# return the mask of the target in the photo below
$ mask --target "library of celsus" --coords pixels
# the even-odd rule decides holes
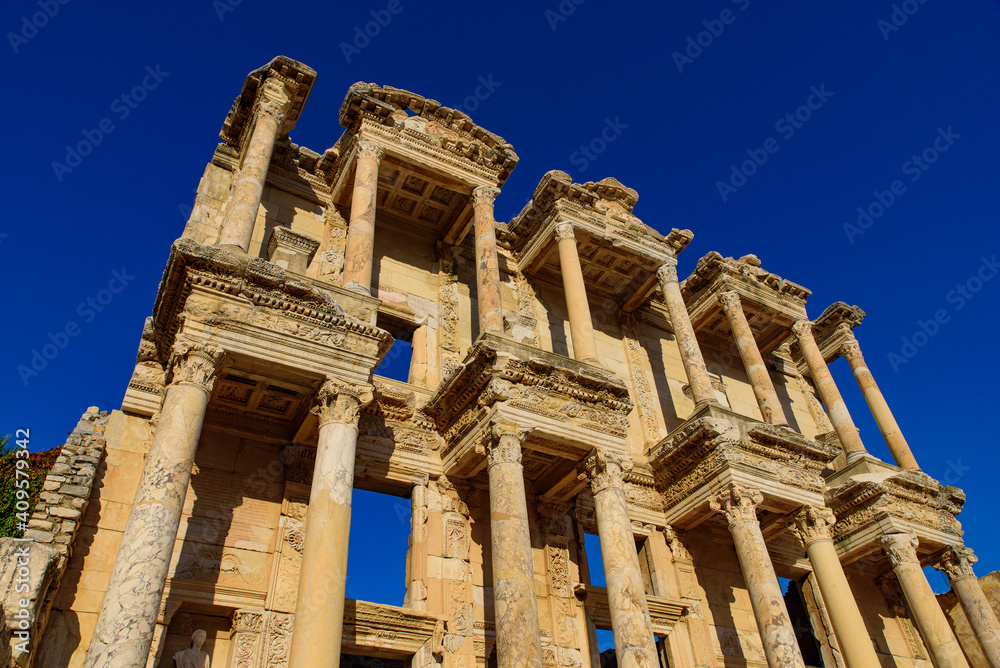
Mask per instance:
[[[192,214],[170,253],[150,316],[136,327],[139,354],[120,409],[85,413],[48,477],[28,531],[33,560],[31,651],[10,645],[15,666],[292,668],[365,667],[521,668],[926,667],[1000,667],[1000,625],[977,579],[958,519],[966,495],[924,473],[865,362],[862,308],[842,303],[808,305],[809,289],[770,272],[758,257],[701,256],[690,276],[677,275],[678,256],[694,237],[687,229],[656,230],[632,214],[639,194],[613,178],[578,184],[562,171],[546,172],[522,210],[509,222],[495,220],[494,203],[519,158],[510,144],[463,113],[402,89],[360,82],[347,89],[332,147],[319,154],[289,139],[316,81],[314,69],[279,56],[244,80],[198,187]],[[347,598],[348,556],[354,488],[395,497],[410,510],[405,572],[384,574],[400,581],[399,606]],[[894,461],[871,456],[827,365],[846,357]],[[972,633],[956,633],[923,572],[930,565],[946,573]],[[407,381],[380,376],[380,363],[404,348],[411,350]],[[598,634],[613,636],[614,652],[598,652]],[[586,535],[598,542],[600,559],[587,559]]]

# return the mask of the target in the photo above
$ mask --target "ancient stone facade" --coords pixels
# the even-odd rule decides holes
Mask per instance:
[[[974,577],[957,516],[966,497],[922,472],[863,359],[854,331],[865,314],[839,302],[810,319],[807,289],[763,269],[757,257],[704,256],[686,279],[677,273],[677,257],[693,238],[687,229],[659,233],[633,215],[638,194],[612,178],[581,185],[559,170],[545,174],[524,209],[509,223],[495,220],[494,202],[519,158],[509,144],[459,111],[405,90],[362,83],[350,87],[338,117],[344,134],[322,154],[294,144],[288,137],[313,87],[315,71],[281,56],[249,75],[226,120],[182,237],[174,243],[122,406],[102,424],[103,442],[85,515],[66,515],[80,497],[53,473],[46,487],[61,496],[36,513],[35,537],[67,547],[57,559],[68,558],[42,634],[49,666],[166,666],[179,651],[207,652],[213,666],[252,668],[351,666],[599,668],[598,630],[611,631],[617,664],[624,667],[961,666],[973,636],[988,664],[997,667],[998,623]],[[408,500],[411,531],[400,607],[345,598],[354,489],[387,492]],[[868,454],[827,365],[847,356],[896,461],[882,462]],[[947,571],[968,620],[961,646],[920,569],[932,563]],[[408,382],[381,377],[378,368],[396,338],[411,342]],[[598,538],[602,563],[587,562],[585,535]],[[72,523],[69,543],[54,532],[53,513]]]

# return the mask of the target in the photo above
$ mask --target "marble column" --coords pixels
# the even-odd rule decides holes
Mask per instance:
[[[947,619],[922,570],[916,551],[918,540],[914,534],[884,534],[881,541],[923,640],[937,668],[968,668],[968,663]]]
[[[836,520],[832,511],[826,508],[805,507],[795,515],[789,525],[789,529],[804,543],[835,634],[848,668],[866,668],[879,666],[878,658],[833,543],[831,529]]]
[[[539,620],[522,462],[521,445],[528,432],[509,424],[494,424],[491,429],[487,448],[490,507],[491,555],[498,668],[542,668],[542,662]]]
[[[953,591],[961,604],[973,631],[991,667],[1000,668],[1000,623],[975,574],[972,567],[978,560],[970,548],[963,547],[948,547],[934,567],[945,572],[950,582]]]
[[[843,355],[847,360],[861,389],[892,455],[898,466],[906,469],[919,470],[917,462],[872,374],[866,364],[859,345],[852,333],[848,332],[843,349]]]
[[[809,321],[803,320],[795,323],[792,328],[813,381],[825,407],[848,460],[852,461],[864,455],[866,451],[854,422],[838,389],[812,333],[812,325]]]
[[[768,664],[770,668],[804,668],[804,663],[783,597],[783,593],[772,565],[756,514],[756,508],[763,500],[762,492],[731,483],[709,500],[712,511],[723,513],[727,519],[751,602]]]
[[[207,405],[223,353],[219,347],[177,340],[174,345],[171,363],[172,373],[141,476],[88,652],[86,664],[87,668],[108,668],[145,665],[154,635],[158,614]]]
[[[249,249],[275,142],[288,111],[291,99],[283,83],[273,78],[267,78],[260,87],[255,113],[256,117],[252,134],[246,149],[220,233],[219,245],[246,254]]]
[[[734,290],[720,293],[719,299],[731,328],[732,332],[764,421],[773,425],[787,426],[788,424],[771,378],[756,342],[742,307],[739,295]]]
[[[504,333],[504,326],[500,284],[501,283],[495,231],[494,202],[500,190],[494,187],[480,186],[473,189],[474,222],[479,328],[480,333],[487,332]]]
[[[706,404],[718,404],[707,368],[701,351],[685,304],[681,293],[676,269],[677,263],[676,258],[671,258],[659,268],[657,273],[664,300],[666,304],[684,368],[697,407]]]
[[[358,425],[360,410],[373,399],[371,387],[348,385],[329,378],[318,392],[316,411],[319,417],[318,441],[309,502],[304,529],[304,541],[293,631],[289,653],[288,668],[338,667],[340,659],[347,573],[347,563]]]
[[[560,266],[564,289],[575,359],[594,364],[598,363],[593,323],[585,287],[585,283],[572,223],[564,222],[555,226]]]
[[[624,476],[632,466],[631,457],[598,451],[590,455],[584,462],[584,468],[589,478],[593,495],[617,660],[617,665],[623,668],[655,668],[659,666],[645,590],[630,520],[624,486]]]
[[[383,154],[383,149],[373,142],[361,139],[358,143],[355,176],[350,215],[345,251],[345,259],[341,285],[345,288],[366,295],[372,295],[371,281],[373,270],[376,205],[379,167]]]

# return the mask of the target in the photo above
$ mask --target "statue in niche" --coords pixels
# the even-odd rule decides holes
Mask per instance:
[[[191,645],[188,649],[175,653],[173,659],[175,668],[210,668],[210,658],[208,654],[201,649],[207,637],[207,631],[199,629],[192,634]]]

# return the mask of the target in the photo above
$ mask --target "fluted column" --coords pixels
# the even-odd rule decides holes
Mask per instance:
[[[487,444],[490,508],[490,525],[492,552],[492,568],[498,668],[542,668],[542,662],[538,612],[522,462],[521,445],[528,432],[509,424],[495,424],[491,429]]]
[[[788,424],[771,378],[756,342],[742,307],[739,295],[734,290],[720,293],[719,299],[731,328],[732,332],[764,421],[776,425],[787,426]]]
[[[585,287],[584,278],[572,223],[564,222],[555,226],[560,264],[570,326],[575,359],[596,364],[598,360],[592,319]]]
[[[831,529],[836,520],[832,511],[826,508],[805,507],[794,516],[789,527],[804,543],[843,656],[849,668],[868,668],[880,666],[879,661],[852,591],[846,577],[832,540]]]
[[[504,333],[501,295],[499,265],[495,232],[494,201],[500,190],[493,187],[481,186],[475,188],[472,193],[474,209],[474,222],[479,328],[480,332],[493,332]]]
[[[358,425],[360,409],[373,399],[371,387],[348,385],[331,379],[326,381],[318,393],[316,411],[319,416],[319,434],[308,509],[304,529],[304,541],[293,631],[289,655],[288,668],[338,667],[340,659],[347,573],[348,550]]]
[[[707,368],[701,351],[685,304],[681,293],[676,269],[677,263],[676,258],[671,258],[659,268],[657,273],[661,289],[669,314],[685,371],[697,407],[704,404],[718,404]]]
[[[596,451],[583,464],[589,478],[594,500],[617,662],[623,668],[655,668],[659,666],[644,585],[629,516],[624,486],[624,475],[633,465],[630,457]]]
[[[854,422],[838,389],[812,333],[812,325],[809,321],[803,320],[795,323],[792,328],[798,342],[809,371],[847,457],[849,462],[864,455],[866,451]]]
[[[179,341],[174,344],[171,363],[172,373],[142,473],[91,642],[86,664],[88,668],[116,668],[120,666],[145,666],[152,642],[159,609],[207,405],[223,353],[217,346]]]
[[[963,547],[948,547],[934,567],[946,573],[952,588],[962,607],[991,667],[1000,668],[1000,623],[973,570],[973,566],[978,560],[970,548]]]
[[[843,348],[843,354],[850,366],[895,461],[900,467],[913,470],[920,470],[917,462],[872,374],[866,364],[859,345],[852,333],[848,332]]]
[[[889,534],[881,538],[883,548],[888,557],[923,640],[937,668],[968,668],[967,661],[945,615],[932,590],[922,570],[915,549],[919,542],[914,534]]]
[[[373,142],[366,140],[358,142],[357,160],[348,231],[345,249],[345,261],[342,277],[342,287],[366,295],[372,294],[371,278],[373,273],[375,224],[378,176],[378,172],[383,153],[383,149]]]
[[[255,124],[240,167],[230,203],[225,215],[218,245],[247,253],[250,245],[275,142],[286,117],[291,101],[284,84],[273,78],[268,78],[261,84],[256,110]]]
[[[756,514],[756,508],[763,500],[762,492],[731,483],[710,500],[712,510],[723,513],[728,521],[764,648],[769,668],[801,668],[805,666],[787,610],[781,589],[771,562]]]

